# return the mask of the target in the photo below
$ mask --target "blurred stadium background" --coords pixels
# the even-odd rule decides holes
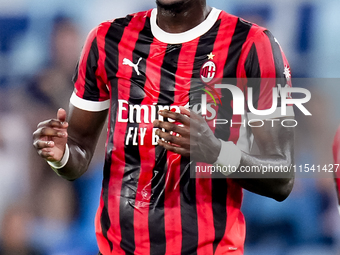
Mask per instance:
[[[0,255],[29,255],[33,254],[60,255],[94,255],[97,251],[93,222],[94,215],[98,204],[101,185],[104,139],[101,140],[89,171],[77,181],[67,182],[56,176],[36,154],[32,147],[31,135],[39,121],[55,116],[58,107],[67,107],[72,88],[71,77],[83,43],[88,31],[102,21],[154,7],[156,0],[122,0],[0,0]],[[340,54],[340,0],[224,0],[208,0],[209,4],[269,28],[279,41],[291,65],[293,77],[307,78],[327,78],[329,85],[324,85],[325,79],[305,86],[312,91],[314,103],[309,105],[314,119],[301,119],[297,128],[296,147],[296,164],[310,163],[327,164],[332,163],[331,141],[340,122],[339,110],[340,92],[336,89],[340,80],[330,78],[339,78]],[[315,178],[297,178],[293,192],[287,200],[281,203],[245,192],[243,209],[247,223],[246,255],[329,255],[340,254],[340,217],[337,210],[337,203],[333,179]]]

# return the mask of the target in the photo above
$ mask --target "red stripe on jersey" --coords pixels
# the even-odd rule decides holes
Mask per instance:
[[[214,219],[212,207],[212,182],[211,178],[197,178],[196,183],[197,191],[197,212],[198,216],[199,238],[200,247],[198,247],[198,254],[212,254],[213,250],[213,242],[215,238]],[[235,29],[238,20],[232,16],[222,14],[220,17],[222,20],[223,27],[220,27],[215,42],[214,47],[212,52],[215,56],[212,61],[216,64],[216,74],[212,84],[217,84],[223,77],[223,67],[227,60],[229,48]],[[214,133],[215,128],[212,121],[208,121],[208,124]],[[222,106],[212,106],[218,113],[218,107],[224,107]],[[197,163],[197,166],[203,166],[208,164]],[[220,96],[221,94],[221,89],[216,89]],[[223,52],[223,54],[215,54],[213,53]],[[219,243],[223,242],[223,240]]]
[[[276,79],[265,79],[268,78],[276,78],[276,74],[275,65],[272,48],[271,43],[267,35],[262,32],[258,33],[254,43],[257,51],[259,63],[261,74],[261,83],[260,94],[258,102],[258,110],[269,109],[272,105],[272,90],[276,85]],[[267,84],[269,81],[270,85]]]
[[[188,43],[182,45],[181,52],[178,59],[178,67],[176,73],[176,82],[174,98],[174,105],[178,105],[185,106],[189,101],[190,81],[191,83],[192,72],[189,73],[188,71],[193,69],[194,62],[197,46],[199,40],[198,38]]]
[[[144,139],[144,143],[142,146],[139,142],[139,149],[141,165],[140,174],[136,195],[136,209],[134,211],[134,223],[135,245],[136,249],[134,254],[150,254],[150,241],[149,234],[144,231],[149,230],[149,205],[152,192],[151,187],[154,166],[156,161],[155,156],[155,147],[152,143],[152,139],[153,123],[139,123],[139,128],[147,129]],[[165,53],[165,51],[159,51],[159,48],[166,48],[166,44],[159,43],[154,41],[150,46],[150,51],[148,59],[146,61],[146,73],[151,73],[153,78],[152,80],[146,79],[144,87],[144,91],[147,94],[140,105],[152,105],[158,98],[160,90],[160,81],[161,67]],[[142,110],[141,119],[144,120],[145,112]],[[139,202],[140,207],[137,206]]]
[[[243,254],[243,246],[244,242],[234,242],[235,240],[240,240],[244,239],[245,231],[240,230],[240,226],[245,226],[244,217],[240,210],[242,199],[242,189],[230,179],[226,179],[226,184],[228,188],[226,205],[227,217],[227,224],[224,236],[218,245],[215,252],[216,255],[228,254],[231,253],[237,255]],[[216,40],[219,42],[223,42],[222,47],[229,50],[230,44],[238,22],[238,18],[224,13],[226,20],[221,24],[226,24],[227,27],[231,27],[231,29],[225,29],[225,33],[221,35],[221,38],[228,38],[227,43],[225,39]],[[236,144],[239,138],[242,118],[242,116],[232,114],[232,120],[233,124],[230,128],[230,132],[229,141],[232,141]],[[244,69],[244,62],[246,58],[247,54],[242,54],[245,50],[249,51],[247,43],[243,43],[242,48],[241,55],[237,65],[236,73],[237,77],[246,77]],[[242,79],[237,79],[237,85],[242,91],[243,89]],[[248,40],[252,33],[251,29],[248,35]],[[228,51],[225,56],[226,58],[228,55]],[[234,103],[231,99],[231,105]]]
[[[107,75],[105,67],[106,54],[105,47],[105,37],[111,25],[111,22],[106,22],[101,24],[98,28],[97,37],[97,44],[99,55],[98,63],[98,67],[96,71],[96,75],[97,83],[99,87],[99,101],[104,101],[110,98],[109,92],[106,86],[109,82],[108,83]]]
[[[222,12],[220,16],[222,20],[220,25],[224,27],[220,27],[215,43],[213,53],[214,55],[214,52],[223,52],[223,54],[219,54],[215,56],[213,60],[217,67],[216,74],[217,78],[224,78],[223,75],[223,69],[227,59],[229,51],[229,49],[236,26],[237,22],[238,22],[238,18],[228,14],[224,12]]]
[[[181,254],[182,242],[182,235],[181,231],[182,227],[181,223],[180,198],[180,167],[181,155],[168,151],[167,156],[168,169],[167,169],[165,186],[164,213],[165,232],[166,240],[166,254]]]
[[[181,222],[181,217],[180,192],[180,187],[179,183],[180,179],[180,159],[179,155],[168,151],[167,155],[168,169],[173,172],[168,171],[166,177],[164,208],[164,217],[166,241],[166,254],[180,254],[182,247],[182,235],[181,231],[182,227]],[[187,71],[193,69],[194,60],[199,39],[196,39],[188,44],[184,44],[178,58],[178,66],[176,74],[174,97],[174,101],[173,105],[182,106],[186,105],[189,101],[190,82],[192,74]]]
[[[212,206],[212,187],[211,178],[196,178],[196,204],[197,208],[198,230],[198,243],[199,245],[197,251],[197,255],[204,255],[213,253],[213,242],[215,238],[214,221]]]
[[[224,245],[217,248],[215,255],[230,253],[234,255],[243,255],[244,251],[243,247],[245,238],[245,221],[244,217],[242,213],[239,209],[241,206],[243,194],[242,189],[237,183],[235,183],[233,179],[227,179],[228,189],[233,192],[228,192],[227,197],[227,213],[228,217],[226,230],[225,235],[223,239]],[[239,210],[235,210],[236,207]]]
[[[245,78],[247,78],[246,72],[244,66],[250,50],[253,44],[253,39],[258,31],[258,26],[254,25],[253,25],[249,31],[246,43],[243,44],[240,58],[238,63],[237,70],[237,76],[242,78],[241,81],[242,81],[242,85],[246,85],[247,83]],[[274,60],[272,59],[273,64],[274,64]]]
[[[99,206],[96,213],[95,220],[95,230],[97,241],[101,250],[102,254],[109,254],[111,253],[109,244],[106,238],[103,236],[102,229],[100,222],[100,220],[102,212],[104,206],[104,202],[102,198],[103,196],[103,191],[102,189],[100,199]]]
[[[217,44],[215,47],[216,49],[221,51],[222,48],[224,48],[226,52],[226,54],[221,56],[222,57],[217,56],[215,56],[219,58],[215,58],[217,62],[217,66],[223,66],[227,59],[229,49],[232,39],[238,20],[238,18],[234,16],[228,15],[225,14],[227,13],[222,13],[225,15],[221,15],[222,21],[222,25],[223,23],[225,27],[228,27],[228,29],[220,29],[220,30],[224,31],[219,33],[216,40]],[[234,125],[230,128],[230,132],[229,141],[234,141],[235,145],[239,138],[240,125]],[[239,115],[233,115],[232,118],[232,122],[235,123],[240,123],[241,121],[241,116]],[[218,77],[222,76],[223,74],[223,68],[221,68],[217,70]],[[228,40],[224,39],[228,37]],[[231,101],[232,105],[233,101]],[[221,94],[220,90],[219,93]],[[239,88],[239,83],[238,86]]]
[[[74,85],[74,86],[76,90],[76,94],[82,99],[85,91],[85,86],[84,86],[86,83],[85,79],[86,75],[87,63],[88,55],[89,55],[92,44],[97,35],[97,31],[97,27],[90,31],[88,35],[82,50],[79,62],[78,69],[78,76],[77,80]]]
[[[125,135],[121,135],[126,133],[127,123],[118,122],[118,114],[117,116],[114,137],[114,142],[115,148],[112,153],[112,161],[116,163],[111,165],[111,170],[109,186],[109,194],[108,203],[111,226],[108,232],[108,238],[112,241],[114,254],[125,254],[125,252],[120,248],[121,232],[119,217],[120,213],[119,207],[120,203],[121,191],[122,182],[125,168],[125,156],[124,143]],[[117,77],[131,77],[133,70],[132,68],[125,68],[128,66],[122,66],[123,60],[125,58],[132,59],[133,48],[137,41],[139,33],[143,28],[145,19],[144,22],[131,22],[125,30],[121,40],[118,46],[119,56],[119,60],[118,62],[120,66],[117,73]],[[120,79],[120,83],[118,85],[118,98],[124,100],[128,101],[129,99],[131,83],[129,79]],[[128,112],[123,110],[123,118],[128,118]],[[132,33],[128,29],[132,29],[138,32]]]
[[[212,180],[209,175],[208,178],[199,178],[197,175],[196,184],[196,199],[197,209],[198,231],[198,245],[197,254],[199,255],[212,254],[214,249],[213,247],[213,243],[215,239],[215,233],[214,218],[212,200]],[[216,64],[216,70],[215,77],[213,81],[216,85],[223,77],[223,68],[226,61],[228,55],[228,51],[231,41],[232,34],[234,33],[235,24],[233,28],[231,23],[226,25],[231,25],[231,29],[224,29],[224,27],[220,27],[217,34],[212,52],[215,57],[211,60]],[[208,124],[214,133],[215,128],[212,121],[208,121]],[[202,163],[197,163],[197,166],[201,166],[203,167],[209,165]],[[217,92],[221,94],[221,89],[216,89]],[[217,111],[218,113],[218,107],[212,106]],[[223,54],[214,54],[218,52],[223,52]],[[220,15],[223,20],[225,17],[224,15]],[[226,37],[230,34],[230,38]],[[229,38],[226,42],[225,38]],[[215,94],[214,97],[218,97]],[[224,19],[221,23],[223,24]]]
[[[228,191],[233,191],[227,193],[227,216],[228,214],[226,230],[223,238],[217,248],[214,254],[217,255],[231,254],[236,255],[243,255],[244,250],[245,228],[245,222],[244,217],[242,213],[239,208],[241,207],[242,199],[243,195],[241,187],[231,179],[226,179],[228,187]]]
[[[339,127],[336,133],[333,144],[333,155],[334,163],[336,164],[340,164],[340,127]],[[340,204],[340,171],[335,171],[334,174],[336,185],[336,190],[339,206]]]

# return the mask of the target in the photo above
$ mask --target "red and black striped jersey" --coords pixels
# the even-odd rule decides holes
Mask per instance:
[[[333,155],[334,163],[336,164],[340,164],[340,128],[339,126],[335,135],[333,143]],[[340,212],[340,172],[336,171],[334,171],[334,177],[338,202],[339,214]]]
[[[250,78],[262,78],[256,82],[238,82],[234,84],[244,91],[249,86],[253,86],[254,105],[256,109],[269,109],[272,105],[272,89],[276,83],[286,84],[290,78],[289,67],[278,43],[268,30],[221,11],[213,8],[205,21],[189,31],[178,34],[167,33],[159,28],[156,21],[157,10],[155,9],[126,16],[126,17],[103,23],[90,32],[83,49],[74,79],[75,89],[70,101],[76,107],[90,111],[99,111],[109,109],[108,133],[101,198],[95,221],[98,244],[102,254],[134,254],[138,255],[153,254],[243,254],[243,247],[245,236],[245,220],[240,210],[242,199],[242,188],[231,179],[191,178],[189,169],[190,159],[168,151],[157,145],[157,138],[152,123],[154,119],[161,119],[157,112],[162,109],[173,109],[179,112],[179,106],[191,105],[194,110],[196,101],[200,100],[202,92],[197,86],[197,81],[217,81],[223,78],[240,78],[244,81]],[[249,129],[240,124],[231,126],[229,124],[212,128],[217,138],[232,141],[245,151],[249,151],[251,144],[251,136]],[[239,123],[248,116],[233,115],[231,94],[227,91],[217,90],[223,107],[209,105],[210,114],[220,119],[229,119]],[[263,78],[274,78],[272,82],[263,82]]]

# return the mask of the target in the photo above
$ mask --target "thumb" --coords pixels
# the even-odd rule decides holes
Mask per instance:
[[[66,111],[62,108],[60,108],[57,113],[57,119],[61,122],[65,122],[66,120]]]

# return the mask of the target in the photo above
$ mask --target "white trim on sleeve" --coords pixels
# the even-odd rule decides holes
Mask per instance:
[[[65,150],[64,154],[62,158],[59,162],[55,162],[49,161],[47,159],[47,162],[51,167],[53,170],[57,170],[63,168],[67,163],[69,159],[69,155],[70,155],[68,144],[66,144]]]
[[[238,168],[240,164],[242,156],[242,153],[240,149],[231,141],[226,141],[219,139],[221,142],[221,149],[218,157],[216,163],[215,161],[214,165],[219,165],[223,167],[223,166],[234,167]],[[226,176],[230,175],[233,171],[227,171],[229,172],[221,172]]]
[[[70,99],[70,103],[76,107],[83,110],[97,112],[105,110],[109,108],[110,106],[110,100],[103,101],[99,102],[92,101],[83,99],[79,97],[73,92],[73,93]]]
[[[293,106],[287,106],[287,110],[286,115],[282,115],[281,112],[281,107],[278,107],[275,111],[275,112],[269,115],[256,115],[250,112],[247,113],[248,119],[249,120],[262,120],[278,118],[283,117],[291,117],[295,116],[293,108]]]

